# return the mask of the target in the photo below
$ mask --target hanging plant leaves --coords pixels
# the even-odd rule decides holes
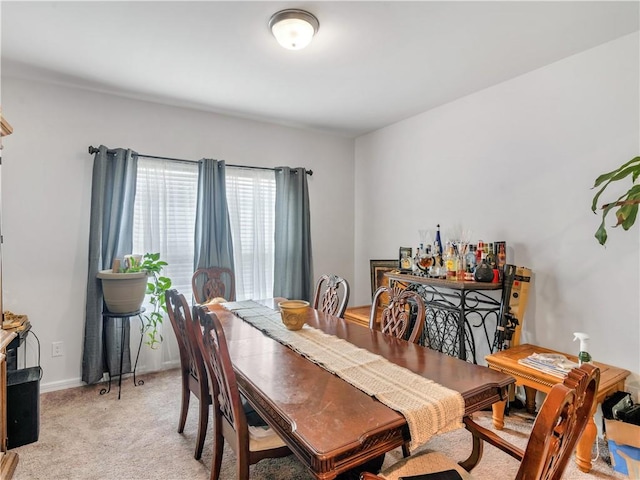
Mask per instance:
[[[601,187],[593,198],[591,208],[595,214],[598,208],[600,197],[610,184],[624,179],[630,177],[633,185],[627,192],[618,197],[616,201],[606,204],[602,206],[602,220],[595,234],[596,238],[601,245],[605,244],[608,238],[605,224],[608,213],[615,209],[615,215],[618,222],[612,227],[622,226],[623,230],[628,230],[636,221],[640,199],[640,185],[634,185],[640,174],[640,155],[636,157],[622,165],[617,169],[599,176],[596,180],[592,188]]]

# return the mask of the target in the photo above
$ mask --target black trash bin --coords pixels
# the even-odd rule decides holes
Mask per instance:
[[[39,436],[39,404],[40,382],[42,374],[41,367],[37,366],[7,372],[7,445],[9,449],[36,442]]]

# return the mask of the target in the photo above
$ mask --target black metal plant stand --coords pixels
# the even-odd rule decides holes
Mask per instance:
[[[123,358],[125,339],[124,321],[129,321],[131,317],[137,317],[140,321],[140,332],[141,334],[133,370],[133,380],[134,386],[143,385],[143,380],[136,380],[136,370],[144,334],[144,322],[141,315],[145,310],[144,306],[137,311],[125,313],[114,313],[107,311],[103,311],[103,329],[102,333],[104,358],[109,376],[108,384],[108,388],[102,388],[99,393],[103,395],[110,392],[112,377],[117,375],[112,374],[107,352],[106,333],[106,328],[107,320],[111,319],[115,322],[116,319],[120,319],[120,330],[121,334],[120,343],[120,355],[118,379],[118,399],[121,399],[121,393]]]

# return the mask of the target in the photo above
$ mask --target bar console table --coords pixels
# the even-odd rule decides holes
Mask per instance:
[[[138,317],[141,325],[140,330],[141,336],[137,351],[136,358],[133,370],[133,380],[134,386],[143,385],[145,381],[141,380],[136,381],[136,370],[144,334],[144,322],[141,315],[145,310],[144,306],[139,310],[134,312],[122,313],[113,313],[105,310],[102,315],[103,317],[103,342],[104,360],[109,374],[108,387],[100,390],[100,396],[110,392],[111,386],[111,381],[113,376],[118,376],[118,399],[121,399],[121,387],[123,371],[123,361],[125,341],[125,336],[124,321],[129,322],[131,317]],[[114,321],[114,329],[119,323],[120,331],[120,345],[119,374],[112,373],[107,351],[106,333],[107,329],[107,321]],[[117,318],[121,321],[116,322]]]
[[[471,281],[454,281],[401,273],[389,272],[385,274],[391,282],[404,288],[415,291],[424,299],[426,308],[425,326],[419,343],[424,346],[455,357],[478,364],[476,352],[479,341],[483,341],[482,350],[488,353],[492,352],[496,330],[499,320],[500,308],[503,301],[502,283],[486,283]]]

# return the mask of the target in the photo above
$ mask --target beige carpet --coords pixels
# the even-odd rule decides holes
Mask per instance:
[[[40,433],[38,442],[13,449],[20,457],[15,477],[19,480],[49,479],[184,479],[209,479],[211,455],[211,435],[207,436],[202,459],[198,461],[193,458],[197,420],[196,399],[192,397],[191,407],[184,434],[176,433],[180,398],[180,375],[178,369],[139,376],[146,384],[134,388],[131,378],[123,380],[121,401],[117,399],[117,384],[109,394],[100,396],[98,386],[89,386],[42,394],[40,409]],[[251,479],[256,480],[313,479],[293,455],[283,459],[262,461],[251,467]],[[492,480],[513,479],[519,463],[491,446],[486,446],[483,459],[473,472],[475,478]],[[470,434],[463,429],[433,438],[426,446],[446,453],[457,460],[465,459],[470,450]],[[574,480],[600,478],[616,479],[625,477],[614,472],[608,463],[608,454],[604,442],[599,442],[601,457],[594,462],[594,468],[590,474],[579,473],[572,460],[563,478]],[[512,415],[506,418],[507,427],[502,434],[512,443],[524,446],[532,420],[525,415]],[[235,458],[232,452],[225,449],[221,480],[235,480]],[[386,454],[385,466],[401,459],[401,453],[397,450]],[[490,427],[490,412],[481,412],[478,422]]]

